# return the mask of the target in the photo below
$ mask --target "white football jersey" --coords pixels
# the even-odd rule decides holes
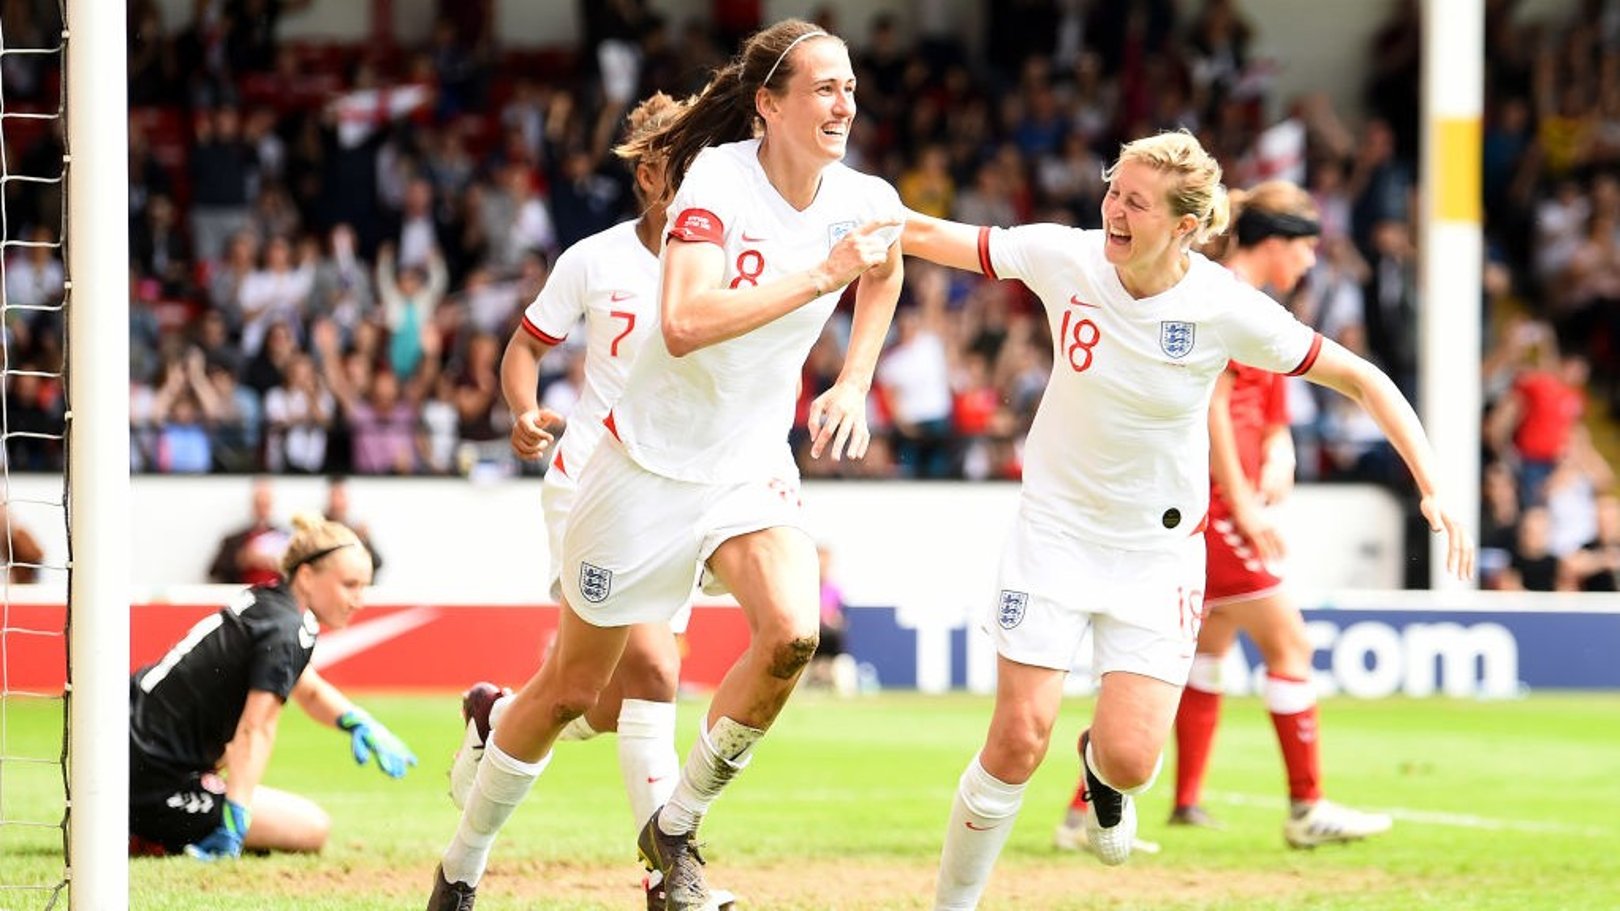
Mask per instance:
[[[580,240],[560,255],[544,287],[525,311],[521,325],[529,334],[547,344],[560,344],[583,317],[586,335],[586,358],[583,388],[568,418],[567,428],[555,449],[552,467],[576,478],[606,432],[603,421],[623,390],[630,366],[647,339],[658,333],[658,260],[639,240],[634,219]]]
[[[836,289],[750,333],[674,358],[659,337],[635,363],[623,395],[612,411],[613,428],[634,460],[649,471],[675,479],[703,483],[731,482],[779,476],[784,463],[792,464],[788,444],[801,368],[837,303],[843,289]],[[820,265],[844,233],[874,219],[899,219],[903,210],[896,192],[888,183],[834,162],[824,169],[816,199],[803,212],[792,208],[770,184],[759,162],[757,139],[706,148],[694,160],[669,208],[668,237],[720,245],[726,258],[723,286],[734,288],[767,282]]]
[[[979,238],[980,262],[988,276],[1022,279],[1044,302],[1054,343],[1054,366],[1026,444],[1021,509],[1045,522],[1095,542],[1130,550],[1157,550],[1198,531],[1205,519],[1209,495],[1207,411],[1215,382],[1230,360],[1281,373],[1304,373],[1316,359],[1322,338],[1266,295],[1194,252],[1186,275],[1173,287],[1153,297],[1133,299],[1104,255],[1105,231],[1033,224],[1009,229],[982,229]]]

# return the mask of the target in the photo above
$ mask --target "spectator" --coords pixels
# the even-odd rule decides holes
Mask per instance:
[[[209,581],[219,583],[257,585],[274,583],[280,576],[280,559],[288,541],[289,533],[273,521],[274,488],[267,478],[255,478],[251,492],[251,519],[246,526],[230,533],[222,539],[208,570]]]
[[[1532,506],[1524,510],[1521,516],[1514,550],[1509,567],[1503,574],[1503,588],[1507,590],[1550,592],[1558,589],[1559,559],[1548,550],[1549,517],[1545,506]]]
[[[340,223],[332,227],[328,234],[328,255],[317,264],[313,281],[311,315],[313,320],[328,319],[335,323],[345,341],[352,338],[361,320],[372,316],[376,303],[370,270],[359,254],[356,235],[351,226]]]
[[[200,349],[190,347],[180,359],[170,363],[152,406],[152,417],[157,425],[156,466],[163,473],[191,474],[206,473],[213,467],[212,437],[210,428],[224,413],[204,369],[204,355]]]
[[[1578,355],[1566,355],[1557,359],[1549,345],[1543,351],[1539,365],[1521,373],[1509,392],[1487,417],[1486,438],[1498,455],[1511,457],[1517,460],[1521,504],[1544,504],[1546,500],[1545,483],[1570,446],[1571,435],[1584,410],[1584,385],[1588,370],[1585,359]]]
[[[917,305],[899,310],[895,318],[896,340],[879,362],[876,380],[883,392],[894,426],[893,440],[898,462],[907,476],[936,479],[949,476],[953,468],[951,425],[953,406],[948,355],[941,329],[945,280],[937,269],[931,269],[912,281],[917,294]]]
[[[1579,550],[1568,556],[1565,561],[1565,572],[1571,583],[1583,591],[1612,593],[1620,590],[1620,498],[1610,492],[1597,499],[1597,534]]]
[[[341,406],[351,448],[351,468],[358,473],[410,475],[416,472],[416,436],[421,400],[436,381],[438,364],[437,333],[423,332],[422,339],[430,344],[424,352],[423,368],[404,385],[393,371],[385,368],[373,372],[369,386],[361,388],[351,385],[340,366],[336,327],[329,323],[316,326],[316,343],[324,366],[326,383]]]
[[[0,539],[0,547],[4,548],[3,555],[8,581],[13,584],[26,584],[38,581],[45,555],[43,548],[32,534],[10,512],[6,502],[0,501],[0,525],[4,530],[4,537]]]
[[[327,521],[341,524],[352,530],[371,557],[374,584],[376,575],[383,565],[383,559],[374,545],[366,523],[352,519],[350,511],[351,501],[348,479],[340,475],[335,475],[328,478],[326,497],[326,504],[323,510],[323,514]]]
[[[415,373],[423,357],[423,335],[429,331],[429,321],[444,295],[448,282],[445,266],[441,257],[433,255],[428,258],[426,269],[411,267],[395,272],[394,248],[390,244],[383,247],[379,254],[376,269],[378,295],[382,303],[385,323],[389,331],[388,362],[396,375],[409,376]]]
[[[196,116],[194,141],[189,160],[192,194],[191,228],[195,253],[200,260],[212,262],[220,257],[229,238],[250,225],[250,202],[257,164],[254,151],[242,138],[239,112],[233,107],[220,107],[211,111],[203,111]]]
[[[313,289],[315,266],[307,250],[303,252],[301,261],[295,263],[293,245],[287,237],[274,237],[266,245],[264,267],[254,271],[244,278],[239,288],[238,303],[243,322],[241,344],[243,352],[250,357],[259,353],[270,326],[280,324],[287,325],[295,337],[301,336]]]
[[[332,394],[321,384],[309,355],[297,354],[290,359],[283,383],[266,393],[264,405],[266,429],[266,466],[270,471],[310,474],[320,473],[324,468],[327,446],[328,428],[332,420],[334,404]]]
[[[814,656],[805,672],[804,679],[808,685],[829,688],[841,696],[852,696],[858,691],[859,677],[855,657],[848,652],[846,639],[847,625],[846,605],[842,590],[832,573],[833,559],[831,547],[824,542],[817,545],[820,580],[820,616],[819,637]]]

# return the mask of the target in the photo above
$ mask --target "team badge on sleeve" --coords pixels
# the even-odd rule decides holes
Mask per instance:
[[[613,573],[609,570],[582,561],[580,569],[579,586],[582,597],[590,603],[602,603],[610,593]]]
[[[1161,321],[1160,345],[1162,350],[1170,357],[1178,359],[1184,357],[1194,349],[1196,323],[1184,321]]]
[[[1006,590],[1001,590],[998,611],[998,621],[1000,626],[1005,629],[1013,629],[1020,624],[1025,615],[1028,599],[1028,593]]]

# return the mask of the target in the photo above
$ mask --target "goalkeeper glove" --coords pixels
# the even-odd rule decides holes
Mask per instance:
[[[198,842],[184,846],[185,853],[192,858],[205,861],[240,857],[243,841],[251,821],[251,811],[246,807],[227,798],[225,800],[222,824]]]
[[[408,768],[417,764],[417,759],[407,746],[379,722],[362,709],[352,708],[337,719],[338,728],[351,734],[351,748],[354,759],[359,765],[365,765],[374,753],[380,769],[391,778],[400,778],[404,776]]]

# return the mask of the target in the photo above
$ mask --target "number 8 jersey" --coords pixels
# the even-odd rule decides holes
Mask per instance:
[[[733,482],[778,476],[791,459],[787,444],[802,365],[837,304],[841,287],[747,334],[674,358],[660,338],[648,344],[633,366],[624,393],[612,412],[613,428],[632,458],[646,470],[675,479],[703,483]],[[820,265],[842,235],[875,218],[898,219],[903,211],[896,191],[885,182],[835,162],[824,168],[815,200],[802,212],[791,207],[770,183],[758,160],[758,139],[706,148],[694,159],[669,208],[668,238],[714,244],[723,249],[726,263],[721,287],[738,288],[765,283]]]
[[[1126,290],[1104,252],[1105,231],[1034,224],[1010,229],[980,229],[980,267],[988,277],[1021,279],[1043,300],[1054,344],[1054,367],[1027,440],[1021,508],[1028,515],[1090,541],[1128,550],[1158,550],[1182,541],[1202,528],[1209,496],[1207,412],[1215,381],[1231,360],[1279,373],[1301,374],[1310,369],[1320,349],[1322,338],[1270,298],[1195,252],[1179,283],[1157,295],[1137,300]]]

